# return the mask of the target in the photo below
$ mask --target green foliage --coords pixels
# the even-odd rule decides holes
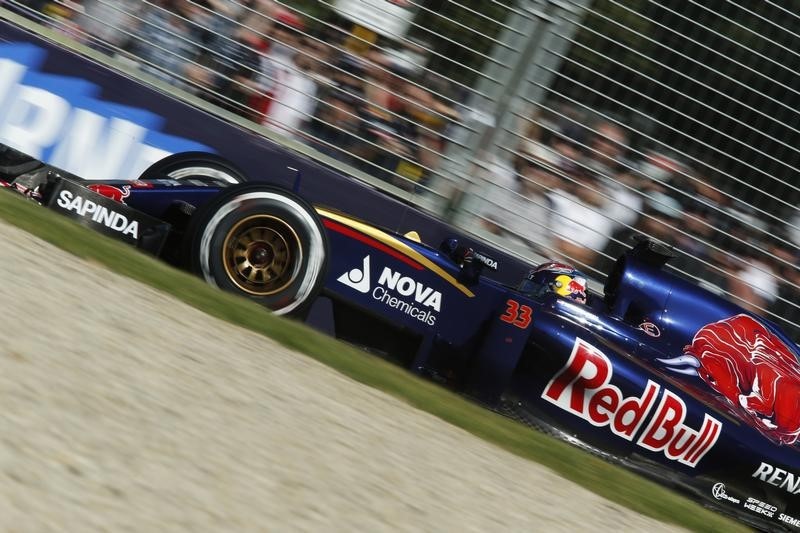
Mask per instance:
[[[429,66],[433,71],[453,80],[470,85],[477,76],[466,67],[481,71],[486,60],[484,56],[490,55],[496,39],[500,33],[513,5],[507,6],[502,3],[483,0],[428,0],[419,3],[420,7],[413,21],[409,36],[427,43],[427,47],[437,52],[430,57]]]
[[[577,45],[572,48],[570,54],[572,60],[589,66],[595,70],[611,75],[620,68],[615,62],[630,66],[643,73],[654,73],[658,67],[650,58],[653,45],[647,38],[652,32],[652,23],[641,16],[649,3],[645,0],[632,0],[625,2],[624,7],[609,0],[598,0],[591,5],[576,34]]]

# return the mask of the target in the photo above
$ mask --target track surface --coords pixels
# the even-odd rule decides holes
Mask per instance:
[[[308,358],[289,351],[267,339],[209,317],[169,297],[65,253],[13,227],[0,223],[0,423],[0,530],[5,531],[555,531],[672,531],[676,530],[604,500],[538,465],[510,454],[391,397],[350,380]]]

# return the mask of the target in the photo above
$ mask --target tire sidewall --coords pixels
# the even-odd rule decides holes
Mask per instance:
[[[275,188],[249,186],[226,194],[201,214],[202,221],[193,233],[192,259],[193,269],[207,282],[220,288],[240,294],[270,308],[275,314],[299,316],[314,299],[324,284],[328,259],[327,237],[318,217],[310,205],[288,193]],[[291,280],[287,286],[274,295],[264,296],[253,295],[242,290],[229,277],[224,266],[224,243],[231,229],[239,222],[250,216],[259,214],[274,216],[290,226],[297,235],[301,248],[301,257]]]
[[[187,179],[192,177],[211,178],[233,185],[247,182],[248,178],[239,168],[221,156],[203,152],[185,152],[171,155],[153,164],[142,173],[139,179],[144,180],[170,178],[178,180]]]

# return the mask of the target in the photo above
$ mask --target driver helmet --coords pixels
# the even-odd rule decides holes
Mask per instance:
[[[549,261],[538,266],[530,271],[519,287],[519,291],[529,296],[541,296],[548,293],[553,293],[579,304],[585,304],[587,296],[587,283],[585,275],[570,265],[554,261]]]

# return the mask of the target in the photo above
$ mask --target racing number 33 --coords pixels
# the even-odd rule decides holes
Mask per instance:
[[[507,307],[505,313],[500,316],[500,320],[513,325],[519,328],[524,329],[530,325],[532,317],[532,308],[526,305],[522,305],[515,300],[509,299],[506,303]]]

